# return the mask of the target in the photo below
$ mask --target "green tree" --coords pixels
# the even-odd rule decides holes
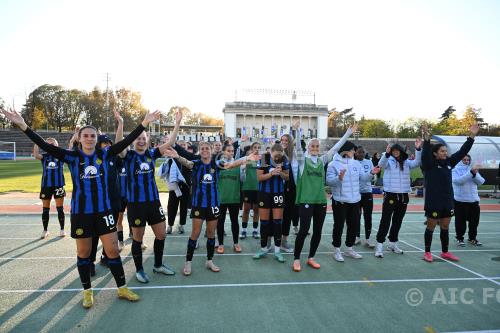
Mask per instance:
[[[386,138],[392,137],[393,133],[389,125],[384,120],[376,119],[363,119],[359,123],[359,130],[363,137]]]

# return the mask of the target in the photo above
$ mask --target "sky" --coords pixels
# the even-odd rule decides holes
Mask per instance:
[[[7,103],[20,108],[29,92],[39,85],[50,84],[86,90],[106,86],[106,73],[110,73],[110,88],[125,87],[141,92],[144,105],[151,109],[167,110],[173,105],[186,105],[194,112],[203,112],[221,118],[224,104],[242,98],[241,89],[281,89],[314,91],[316,96],[316,103],[340,110],[352,107],[357,116],[397,121],[412,117],[436,119],[451,104],[461,113],[470,103],[481,110],[486,122],[500,124],[500,0],[437,0],[323,1],[237,0],[197,1],[31,0],[0,0],[0,96]],[[274,101],[291,102],[291,96],[273,97],[259,95],[251,97],[252,101]]]

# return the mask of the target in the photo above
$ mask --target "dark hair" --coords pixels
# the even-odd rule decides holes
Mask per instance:
[[[229,147],[233,147],[232,144],[225,143],[222,148],[222,151],[224,151]]]
[[[78,137],[82,136],[81,135],[81,132],[85,129],[91,129],[97,132],[98,131],[94,126],[90,125],[86,125],[79,129],[78,133]]]
[[[443,146],[445,146],[445,145],[441,143],[438,143],[433,145],[431,150],[433,154],[434,153],[437,153],[439,149]]]

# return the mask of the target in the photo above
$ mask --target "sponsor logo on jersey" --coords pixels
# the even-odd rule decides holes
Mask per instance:
[[[54,161],[50,161],[49,163],[48,161],[47,168],[48,169],[56,169],[57,167],[56,163]]]
[[[96,167],[91,165],[89,166],[88,166],[84,169],[84,173],[80,175],[80,178],[83,179],[91,179],[99,177],[98,171]]]
[[[139,166],[139,170],[136,170],[135,174],[148,174],[152,172],[154,172],[153,171],[148,163],[144,162],[141,162]]]
[[[202,183],[207,184],[212,184],[213,182],[213,178],[211,174],[206,174],[203,176]]]

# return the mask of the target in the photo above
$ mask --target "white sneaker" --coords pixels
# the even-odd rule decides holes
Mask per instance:
[[[186,277],[187,276],[191,275],[191,261],[186,261],[183,269],[183,273]]]
[[[354,245],[359,245],[361,242],[360,237],[356,237],[355,240]]]
[[[254,215],[254,214],[253,210],[250,210],[249,215],[251,217],[255,216]]]
[[[388,249],[389,250],[397,254],[403,254],[403,250],[402,250],[397,246],[397,242],[389,242]]]
[[[333,255],[334,259],[338,262],[344,262],[344,259],[340,250],[340,248],[336,248],[334,249],[334,253]]]
[[[213,272],[219,272],[220,270],[220,268],[216,265],[214,264],[212,260],[207,260],[206,263],[206,268],[212,271]]]
[[[369,239],[365,239],[363,243],[364,243],[364,247],[365,246],[372,249],[376,247],[375,246],[373,243],[371,243]]]
[[[66,235],[66,233],[64,229],[62,230],[60,230],[59,236],[61,237],[65,237]]]
[[[198,249],[199,247],[199,241],[197,240],[196,242],[195,249]]]
[[[298,226],[293,226],[293,230],[296,236],[297,234],[298,236],[299,230]]]
[[[383,258],[384,254],[383,256],[383,244],[377,242],[375,249],[375,257],[382,258]]]
[[[272,248],[273,250],[273,245],[271,241],[273,239],[270,237],[268,237],[267,244],[267,248],[266,246],[267,252],[271,252]]]
[[[41,235],[40,238],[43,239],[47,238],[49,236],[49,232],[45,230],[44,230]]]
[[[178,228],[178,233],[180,234],[184,234],[185,230],[184,231],[184,227],[183,225],[179,225]]]
[[[355,259],[361,259],[362,257],[363,256],[352,249],[353,248],[348,248],[347,251],[344,252],[344,255],[348,256]]]
[[[172,232],[172,226],[168,225],[166,231],[167,234],[171,234]]]
[[[147,250],[147,245],[144,244],[144,241],[141,245],[141,249],[143,252],[146,248]]]
[[[288,241],[282,241],[281,248],[282,251],[286,253],[293,253],[294,251],[294,249],[289,245]]]

